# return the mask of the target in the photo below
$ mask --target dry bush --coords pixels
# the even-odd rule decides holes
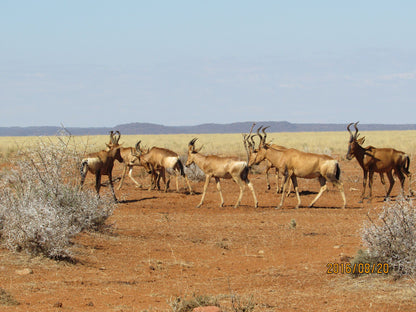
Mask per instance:
[[[5,246],[11,250],[19,251],[23,250],[31,254],[41,254],[54,259],[71,259],[72,255],[70,248],[72,238],[82,230],[96,230],[103,227],[106,219],[111,215],[114,205],[110,199],[106,197],[99,198],[91,191],[82,191],[79,186],[79,173],[80,155],[71,144],[72,136],[60,136],[56,142],[40,140],[36,147],[19,151],[12,165],[12,169],[2,175],[0,197],[0,236]]]
[[[218,299],[214,296],[200,295],[194,294],[191,296],[179,297],[171,298],[169,303],[171,307],[172,312],[188,312],[193,311],[194,308],[206,306],[219,306]]]
[[[219,307],[222,311],[243,312],[249,312],[253,311],[256,305],[253,296],[240,296],[232,293],[229,295],[220,295],[214,296],[193,294],[192,296],[188,296],[171,298],[169,302],[172,312],[189,312],[198,307],[211,306],[215,306]]]
[[[185,166],[185,164],[187,160],[187,155],[181,155],[180,158],[181,161],[184,166],[184,171],[189,180],[194,181],[204,181],[205,179],[205,175],[203,171],[195,164],[194,163],[192,164],[188,167]]]
[[[363,229],[362,238],[368,249],[368,253],[365,254],[366,262],[377,263],[388,263],[389,267],[389,271],[399,275],[415,275],[416,271],[416,210],[412,201],[407,201],[402,198],[392,202],[386,203],[381,213],[375,218],[369,216],[369,222],[366,223]]]

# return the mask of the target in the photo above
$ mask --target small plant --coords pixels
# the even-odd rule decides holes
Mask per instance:
[[[15,300],[12,296],[3,289],[0,286],[0,305],[7,306],[14,306],[19,305],[19,302]]]
[[[171,299],[169,303],[172,309],[172,312],[187,312],[191,311],[195,308],[197,307],[210,306],[220,306],[216,297],[204,295],[199,295],[193,294],[192,296],[188,297],[185,296],[184,298],[180,297],[172,298]]]
[[[291,219],[290,223],[289,224],[290,229],[295,229],[297,225],[296,220],[295,219]]]
[[[54,259],[71,259],[72,255],[70,250],[71,240],[75,235],[84,230],[101,230],[105,225],[106,219],[111,215],[114,205],[110,199],[106,197],[99,198],[91,191],[82,191],[79,186],[79,155],[76,150],[70,147],[71,136],[63,136],[55,143],[40,140],[38,146],[27,150],[20,150],[15,160],[12,164],[14,168],[0,178],[0,236],[7,249],[18,251],[25,251],[32,255],[41,254]]]
[[[229,240],[225,238],[220,241],[216,243],[216,246],[222,249],[226,250],[230,250],[230,245],[228,241]]]
[[[253,296],[245,297],[241,297],[233,295],[232,294],[231,300],[232,298],[232,311],[237,312],[250,312],[254,310],[255,306],[255,304]]]

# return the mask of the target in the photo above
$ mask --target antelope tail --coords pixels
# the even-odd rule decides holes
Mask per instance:
[[[339,163],[337,161],[336,166],[336,172],[335,176],[338,181],[340,180],[341,171]]]
[[[241,170],[240,176],[243,181],[247,181],[248,178],[249,168],[246,164],[245,166],[242,171]]]
[[[403,167],[402,167],[405,174],[408,175],[410,174],[409,170],[410,166],[410,157],[407,155],[405,155],[405,157]]]
[[[178,157],[177,165],[179,169],[181,176],[185,177],[183,176],[185,176],[184,167],[180,159]]]
[[[84,159],[81,163],[80,170],[80,172],[82,179],[85,179],[86,175],[88,171],[88,159]]]

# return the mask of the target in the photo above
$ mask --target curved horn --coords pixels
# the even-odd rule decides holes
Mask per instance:
[[[111,130],[109,136],[110,134],[110,140],[109,144],[115,144],[114,139],[114,132],[115,131]]]
[[[195,151],[195,142],[199,139],[197,138],[193,138],[188,144],[188,148],[192,148],[192,151]]]
[[[259,147],[261,145],[263,141],[263,137],[262,136],[259,132],[262,128],[264,126],[260,126],[257,130],[258,131],[256,131],[258,136],[259,136],[260,140]]]
[[[355,123],[349,123],[347,127],[347,129],[350,134],[350,141],[351,143],[354,137],[350,129],[351,128],[349,127]]]
[[[358,120],[355,124],[354,122],[354,127],[356,131],[355,130],[354,138],[356,139],[358,136],[358,129],[357,125],[359,122]]]
[[[195,142],[199,139],[197,138],[193,138],[188,144],[188,146],[194,146]]]
[[[266,129],[270,127],[271,126],[267,126],[267,127],[262,128],[262,131],[264,135],[264,142],[262,143],[265,143],[267,135],[265,131]]]
[[[135,148],[135,149],[140,155],[141,153],[140,145],[141,141],[141,140],[140,140],[136,143]]]
[[[115,143],[115,144],[119,144],[119,139],[120,141],[121,136],[120,132],[118,130],[114,133],[116,133],[116,138],[114,139]]]

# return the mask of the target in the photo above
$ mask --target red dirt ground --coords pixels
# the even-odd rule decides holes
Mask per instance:
[[[297,199],[293,194],[286,200],[284,209],[274,210],[280,196],[265,189],[265,175],[250,175],[259,200],[260,208],[254,208],[251,194],[247,187],[240,208],[233,208],[238,195],[238,186],[230,180],[222,182],[225,207],[219,208],[219,197],[214,182],[210,184],[204,205],[198,209],[194,207],[200,202],[203,182],[193,183],[197,195],[188,195],[183,192],[184,182],[180,181],[183,193],[139,190],[127,178],[124,188],[116,194],[126,202],[118,205],[108,222],[113,227],[106,233],[84,233],[74,240],[78,263],[73,264],[34,257],[0,248],[0,287],[20,303],[17,307],[0,305],[0,311],[171,311],[170,303],[176,298],[195,294],[217,296],[225,310],[231,311],[231,295],[235,295],[244,304],[255,303],[255,311],[412,311],[416,308],[416,291],[414,282],[407,279],[394,280],[391,276],[372,275],[356,278],[346,274],[327,274],[327,263],[341,263],[340,253],[353,257],[361,247],[360,231],[367,214],[383,206],[384,189],[376,176],[373,203],[358,204],[363,176],[356,161],[341,161],[342,174],[347,200],[347,209],[339,209],[342,203],[340,194],[331,184],[314,208],[305,208],[317,193],[320,184],[315,180],[299,180],[300,190],[309,191],[301,194],[303,208],[293,209]],[[17,270],[30,268],[33,274],[19,275]],[[397,195],[400,189],[396,183],[392,194]],[[290,228],[291,219],[296,221],[296,229]],[[120,168],[116,168],[116,176],[120,174]]]

